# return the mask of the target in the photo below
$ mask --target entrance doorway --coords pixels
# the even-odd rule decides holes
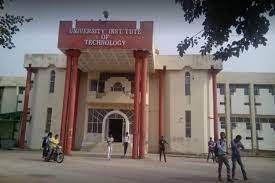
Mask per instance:
[[[109,134],[113,134],[112,135],[114,139],[114,142],[122,142],[122,138],[123,126],[123,119],[109,119]]]

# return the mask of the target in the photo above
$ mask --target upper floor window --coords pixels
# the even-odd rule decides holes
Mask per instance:
[[[219,88],[220,94],[220,95],[224,95],[225,93],[225,85],[223,84],[217,84],[217,88]]]
[[[46,119],[45,132],[46,133],[50,132],[51,126],[52,111],[52,108],[47,108],[47,115]]]
[[[185,96],[191,95],[190,94],[190,77],[191,77],[189,72],[186,72],[185,75]]]
[[[94,91],[100,93],[104,93],[105,83],[104,81],[100,80],[90,80],[90,91]]]
[[[124,91],[124,88],[120,82],[117,82],[113,85],[112,90],[113,91]]]
[[[54,92],[55,82],[55,72],[53,69],[50,74],[50,78],[49,89],[49,93],[53,93]]]
[[[24,94],[25,88],[26,87],[19,87],[19,94]]]

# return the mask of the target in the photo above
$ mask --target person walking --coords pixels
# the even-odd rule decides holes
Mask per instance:
[[[244,168],[244,166],[241,159],[240,153],[240,149],[244,149],[244,147],[242,143],[241,142],[242,137],[239,135],[238,135],[234,138],[236,139],[233,139],[231,143],[232,155],[232,178],[234,181],[235,177],[235,171],[236,167],[236,163],[237,161],[241,169],[243,175],[243,179],[246,180],[248,180],[246,172]]]
[[[212,137],[210,137],[210,140],[208,142],[208,152],[207,163],[211,154],[213,160],[213,164],[215,162],[215,158],[214,151],[215,143],[212,139]]]
[[[164,138],[164,136],[161,136],[160,140],[159,141],[159,158],[161,162],[162,153],[164,157],[164,161],[167,162],[166,159],[165,148],[165,144],[168,144]]]
[[[107,139],[108,148],[108,152],[107,156],[108,160],[111,160],[112,150],[112,144],[114,141],[114,139],[111,133]]]
[[[223,132],[220,133],[220,138],[216,143],[215,147],[217,152],[218,164],[218,177],[219,181],[223,181],[221,177],[222,166],[224,163],[227,169],[227,181],[229,182],[233,182],[230,175],[230,167],[227,155],[228,154],[227,149],[227,147],[225,137],[225,133]]]
[[[124,150],[124,156],[123,157],[125,158],[127,152],[128,146],[130,142],[130,139],[129,134],[127,131],[126,134],[124,138],[124,144],[123,142]]]

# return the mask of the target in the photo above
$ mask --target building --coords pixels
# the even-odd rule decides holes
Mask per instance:
[[[26,80],[25,77],[9,77],[1,76],[0,79],[0,113],[8,113],[20,111],[23,111],[23,100]]]
[[[12,142],[13,146],[17,140],[18,141],[20,125],[20,116],[23,110],[24,95],[25,85],[26,79],[23,77],[11,77],[1,76],[0,79],[0,144],[1,148],[5,148],[7,141]]]
[[[218,88],[219,120],[220,122],[219,131],[226,131],[228,140],[239,134],[243,135],[243,142],[246,149],[261,150],[275,150],[275,73],[225,73],[221,72],[218,76]]]
[[[153,41],[153,22],[142,22],[138,23],[133,21],[78,21],[74,23],[70,21],[60,21],[58,48],[65,54],[26,54],[24,65],[28,72],[27,77],[26,96],[29,92],[31,77],[33,81],[31,107],[31,119],[25,145],[25,137],[20,139],[20,147],[26,145],[34,149],[40,148],[41,144],[40,139],[49,131],[59,134],[66,153],[70,154],[72,149],[96,152],[102,152],[105,145],[107,136],[111,133],[115,139],[115,148],[120,152],[123,135],[129,131],[132,144],[131,150],[133,158],[142,157],[148,152],[158,152],[158,141],[160,136],[164,135],[169,144],[168,151],[172,153],[192,153],[199,154],[208,152],[207,142],[210,137],[218,138],[218,132],[226,129],[230,138],[239,132],[243,136],[247,146],[252,143],[251,149],[274,150],[275,146],[272,142],[274,135],[274,123],[273,119],[275,106],[274,97],[275,74],[257,74],[239,73],[243,77],[237,78],[239,74],[222,73],[222,61],[213,61],[211,56],[187,55],[183,57],[158,55],[154,48]],[[261,121],[263,116],[268,119],[262,132],[256,129],[256,120]],[[24,128],[27,108],[23,111],[21,137],[25,135],[26,128]],[[262,95],[242,95],[244,88],[246,93],[258,89]],[[246,124],[250,125],[251,135],[246,132]],[[236,121],[242,116],[242,121],[239,125]],[[259,107],[258,103],[265,103],[263,107]],[[266,135],[261,142],[262,133]],[[262,112],[268,109],[268,113]],[[268,92],[270,88],[272,95]]]

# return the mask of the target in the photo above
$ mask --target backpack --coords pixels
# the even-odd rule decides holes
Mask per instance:
[[[43,137],[42,146],[42,148],[46,147],[46,142],[47,138],[45,137]]]
[[[218,156],[218,148],[217,143],[215,143],[214,152],[215,156]],[[220,140],[217,141],[220,143]]]

